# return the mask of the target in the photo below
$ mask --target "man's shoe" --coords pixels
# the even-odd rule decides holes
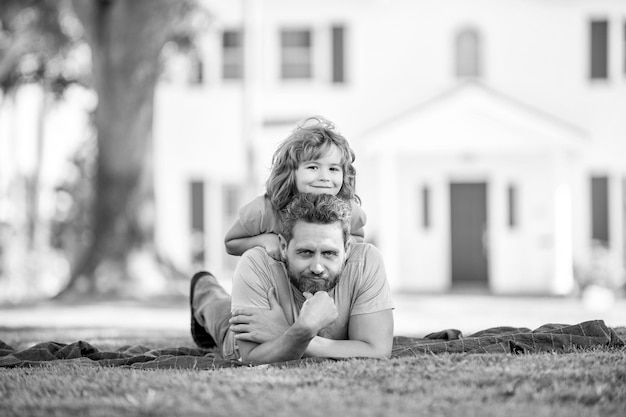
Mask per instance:
[[[216,347],[216,343],[212,336],[207,332],[203,326],[199,324],[195,318],[193,303],[195,286],[199,279],[206,276],[213,276],[208,272],[204,271],[200,271],[193,276],[190,283],[190,296],[189,294],[191,317],[191,334],[194,341],[199,347],[206,348],[211,348]]]

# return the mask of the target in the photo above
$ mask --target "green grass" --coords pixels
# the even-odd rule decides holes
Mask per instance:
[[[536,354],[523,356],[472,354],[432,355],[390,360],[354,360],[313,364],[297,368],[278,369],[273,367],[233,368],[210,371],[166,370],[139,370],[79,366],[74,364],[44,366],[40,368],[0,369],[0,415],[5,416],[133,416],[137,415],[164,416],[263,416],[412,416],[419,415],[502,416],[553,416],[626,415],[626,350],[594,349],[568,354]],[[190,345],[191,339],[182,335],[149,335],[101,333],[100,337],[82,338],[99,347],[118,347],[125,343],[153,346]],[[21,341],[28,344],[35,333],[25,330],[13,335],[13,343]],[[10,342],[9,332],[0,332],[0,339]],[[76,339],[62,339],[63,331],[59,330],[57,340],[68,342]],[[619,334],[623,339],[626,331],[621,327]]]

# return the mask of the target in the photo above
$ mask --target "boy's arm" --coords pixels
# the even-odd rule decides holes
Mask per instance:
[[[271,233],[265,233],[254,236],[250,236],[243,227],[238,219],[225,236],[225,242],[226,252],[231,255],[240,256],[248,249],[258,246],[262,247],[275,259],[280,259],[280,247],[278,235]]]
[[[365,227],[367,220],[366,214],[363,210],[359,204],[353,201],[352,204],[351,232],[351,234],[354,242],[359,243],[364,242],[365,234],[364,226]]]
[[[365,232],[363,227],[359,228],[361,229],[353,230],[351,231],[351,235],[353,243],[363,243],[364,241]]]

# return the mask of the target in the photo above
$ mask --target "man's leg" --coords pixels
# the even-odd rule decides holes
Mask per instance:
[[[207,348],[216,346],[222,349],[229,327],[229,320],[231,316],[231,297],[221,286],[213,275],[205,271],[195,274],[191,281],[190,296],[190,303],[192,316],[191,320],[192,324],[191,330],[193,339],[199,346]]]

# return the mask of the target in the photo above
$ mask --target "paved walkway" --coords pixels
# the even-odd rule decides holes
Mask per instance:
[[[395,294],[394,299],[396,306],[395,313],[395,335],[422,336],[428,333],[449,328],[459,329],[466,335],[478,330],[496,326],[509,326],[535,328],[548,322],[572,324],[595,319],[602,319],[611,327],[626,326],[626,299],[622,298],[613,301],[609,299],[583,300],[579,298],[543,297],[513,297],[457,294],[449,295]],[[49,304],[27,307],[0,308],[0,328],[38,327],[51,328],[78,328],[93,329],[116,328],[122,330],[164,331],[184,335],[189,331],[189,315],[186,301],[164,307],[139,305],[135,303],[100,303],[92,305],[55,305]]]
[[[460,295],[398,295],[394,297],[396,305],[396,319],[395,334],[400,334],[421,336],[431,332],[449,328],[460,329],[465,335],[491,327],[500,326],[527,327],[533,329],[547,323],[573,324],[589,320],[602,319],[611,327],[626,326],[626,299],[609,299],[600,294],[594,299],[585,299],[570,297],[514,297],[458,294]]]

